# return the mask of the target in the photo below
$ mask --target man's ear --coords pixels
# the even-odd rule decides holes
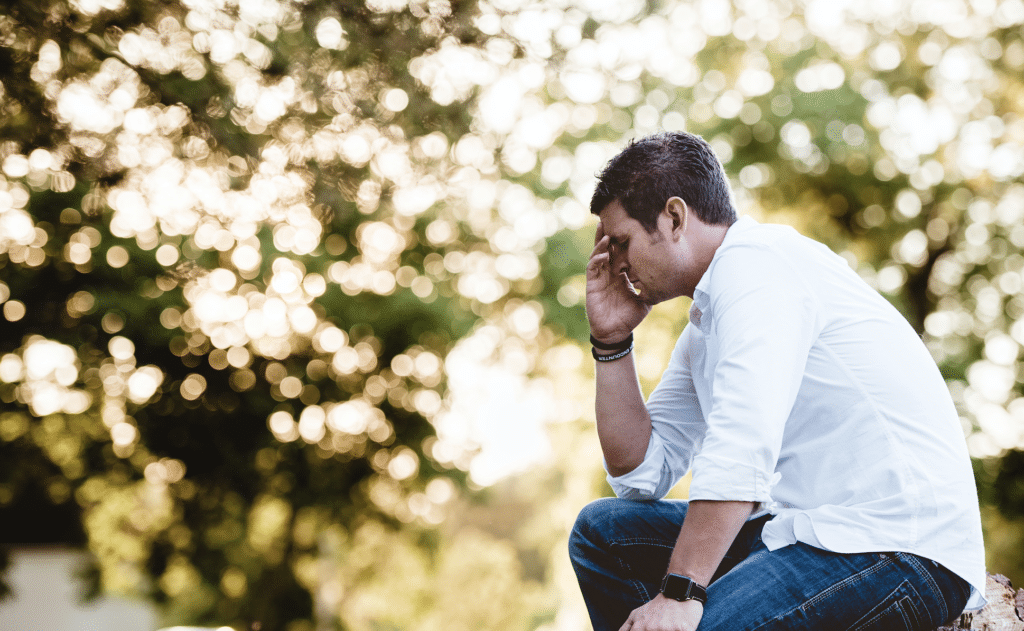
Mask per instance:
[[[673,196],[667,200],[663,213],[670,222],[671,230],[673,235],[681,236],[686,230],[691,218],[691,210],[686,202],[679,197]]]

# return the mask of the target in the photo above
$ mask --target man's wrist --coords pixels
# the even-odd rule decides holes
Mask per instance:
[[[611,362],[630,354],[633,349],[633,335],[631,331],[626,338],[618,342],[614,342],[610,343],[599,340],[592,334],[590,336],[590,341],[592,345],[592,354],[595,360],[602,362]]]
[[[625,350],[633,344],[633,334],[631,331],[626,337],[619,341],[611,342],[607,342],[597,339],[592,333],[590,336],[590,341],[593,347],[603,354],[612,354],[616,352]]]
[[[602,363],[612,362],[628,355],[632,352],[633,348],[632,344],[625,349],[617,351],[610,351],[605,354],[601,354],[596,347],[592,347],[592,354],[595,360]]]
[[[679,626],[675,627],[681,631],[694,631],[698,628],[704,612],[704,604],[696,600],[678,601],[667,598],[659,592],[655,597],[644,606],[654,606],[654,616],[664,619],[666,617],[670,618]]]

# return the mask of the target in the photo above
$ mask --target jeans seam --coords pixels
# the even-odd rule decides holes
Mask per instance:
[[[937,600],[941,603],[944,609],[943,615],[941,619],[945,622],[949,617],[949,604],[946,600],[945,596],[939,588],[932,575],[915,555],[907,553],[896,553],[900,557],[906,559],[908,563],[914,566],[918,573],[924,577],[929,587],[935,595]]]
[[[887,557],[882,559],[878,562],[854,574],[816,594],[798,607],[793,608],[806,610],[814,605],[819,601],[824,599],[854,583],[858,582],[882,569],[886,566],[892,564],[892,559]],[[788,615],[792,610],[785,615]]]
[[[922,625],[924,621],[922,615],[918,613],[918,607],[910,596],[905,596],[899,600],[901,610],[905,617],[906,618],[912,618],[909,624],[910,628],[914,628]],[[903,606],[904,602],[906,606]]]
[[[856,631],[867,628],[880,618],[888,613],[891,608],[895,607],[902,617],[906,628],[913,629],[918,622],[915,611],[914,613],[914,620],[908,620],[908,613],[902,605],[903,601],[908,599],[905,597],[894,600],[890,606],[878,612],[869,619],[865,621],[858,621],[852,631]]]
[[[663,538],[618,538],[610,542],[610,546],[623,545],[643,544],[646,545],[655,545],[662,547],[672,548],[672,545],[666,545]]]
[[[657,546],[671,550],[672,546],[667,545],[660,539],[638,538],[629,538],[625,539],[619,539],[613,542],[609,542],[609,548],[612,549],[619,546],[640,544]],[[639,579],[629,577],[626,579],[633,585],[643,602],[649,601],[652,597],[648,592],[643,582]],[[617,554],[612,555],[618,562],[626,577],[628,577],[632,574],[629,564],[625,562],[625,555]]]
[[[634,587],[643,602],[650,600],[649,596],[643,582],[638,579],[632,578],[626,578]],[[630,567],[621,557],[617,557],[620,566],[624,573],[624,576],[629,577],[631,573]]]
[[[878,562],[832,585],[818,593],[803,603],[771,619],[764,621],[749,631],[756,631],[763,628],[767,625],[776,623],[783,620],[797,611],[805,611],[818,602],[853,583],[857,582],[866,577],[879,571],[886,566],[892,563],[891,558],[885,557]]]

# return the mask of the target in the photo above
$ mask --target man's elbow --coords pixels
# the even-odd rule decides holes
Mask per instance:
[[[602,433],[599,421],[599,438],[607,471],[614,477],[619,477],[631,472],[644,462],[653,437],[648,420],[647,430],[642,433],[636,432],[627,435],[612,433]]]
[[[615,453],[606,453],[605,458],[606,466],[609,474],[613,477],[619,477],[628,474],[638,467],[643,461],[644,457],[644,453],[621,452]]]

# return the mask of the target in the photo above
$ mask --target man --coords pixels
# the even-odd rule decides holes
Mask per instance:
[[[595,501],[580,513],[570,539],[570,554],[596,631],[743,630],[933,629],[984,603],[983,547],[976,490],[958,416],[941,375],[918,336],[897,311],[828,249],[788,228],[737,218],[723,169],[704,140],[686,133],[664,133],[636,141],[611,160],[601,175],[590,209],[601,218],[587,272],[587,310],[596,362],[596,420],[609,481],[618,497]],[[693,298],[689,319],[661,381],[645,404],[632,359],[632,333],[654,304],[680,296]],[[660,500],[693,467],[689,502]]]

